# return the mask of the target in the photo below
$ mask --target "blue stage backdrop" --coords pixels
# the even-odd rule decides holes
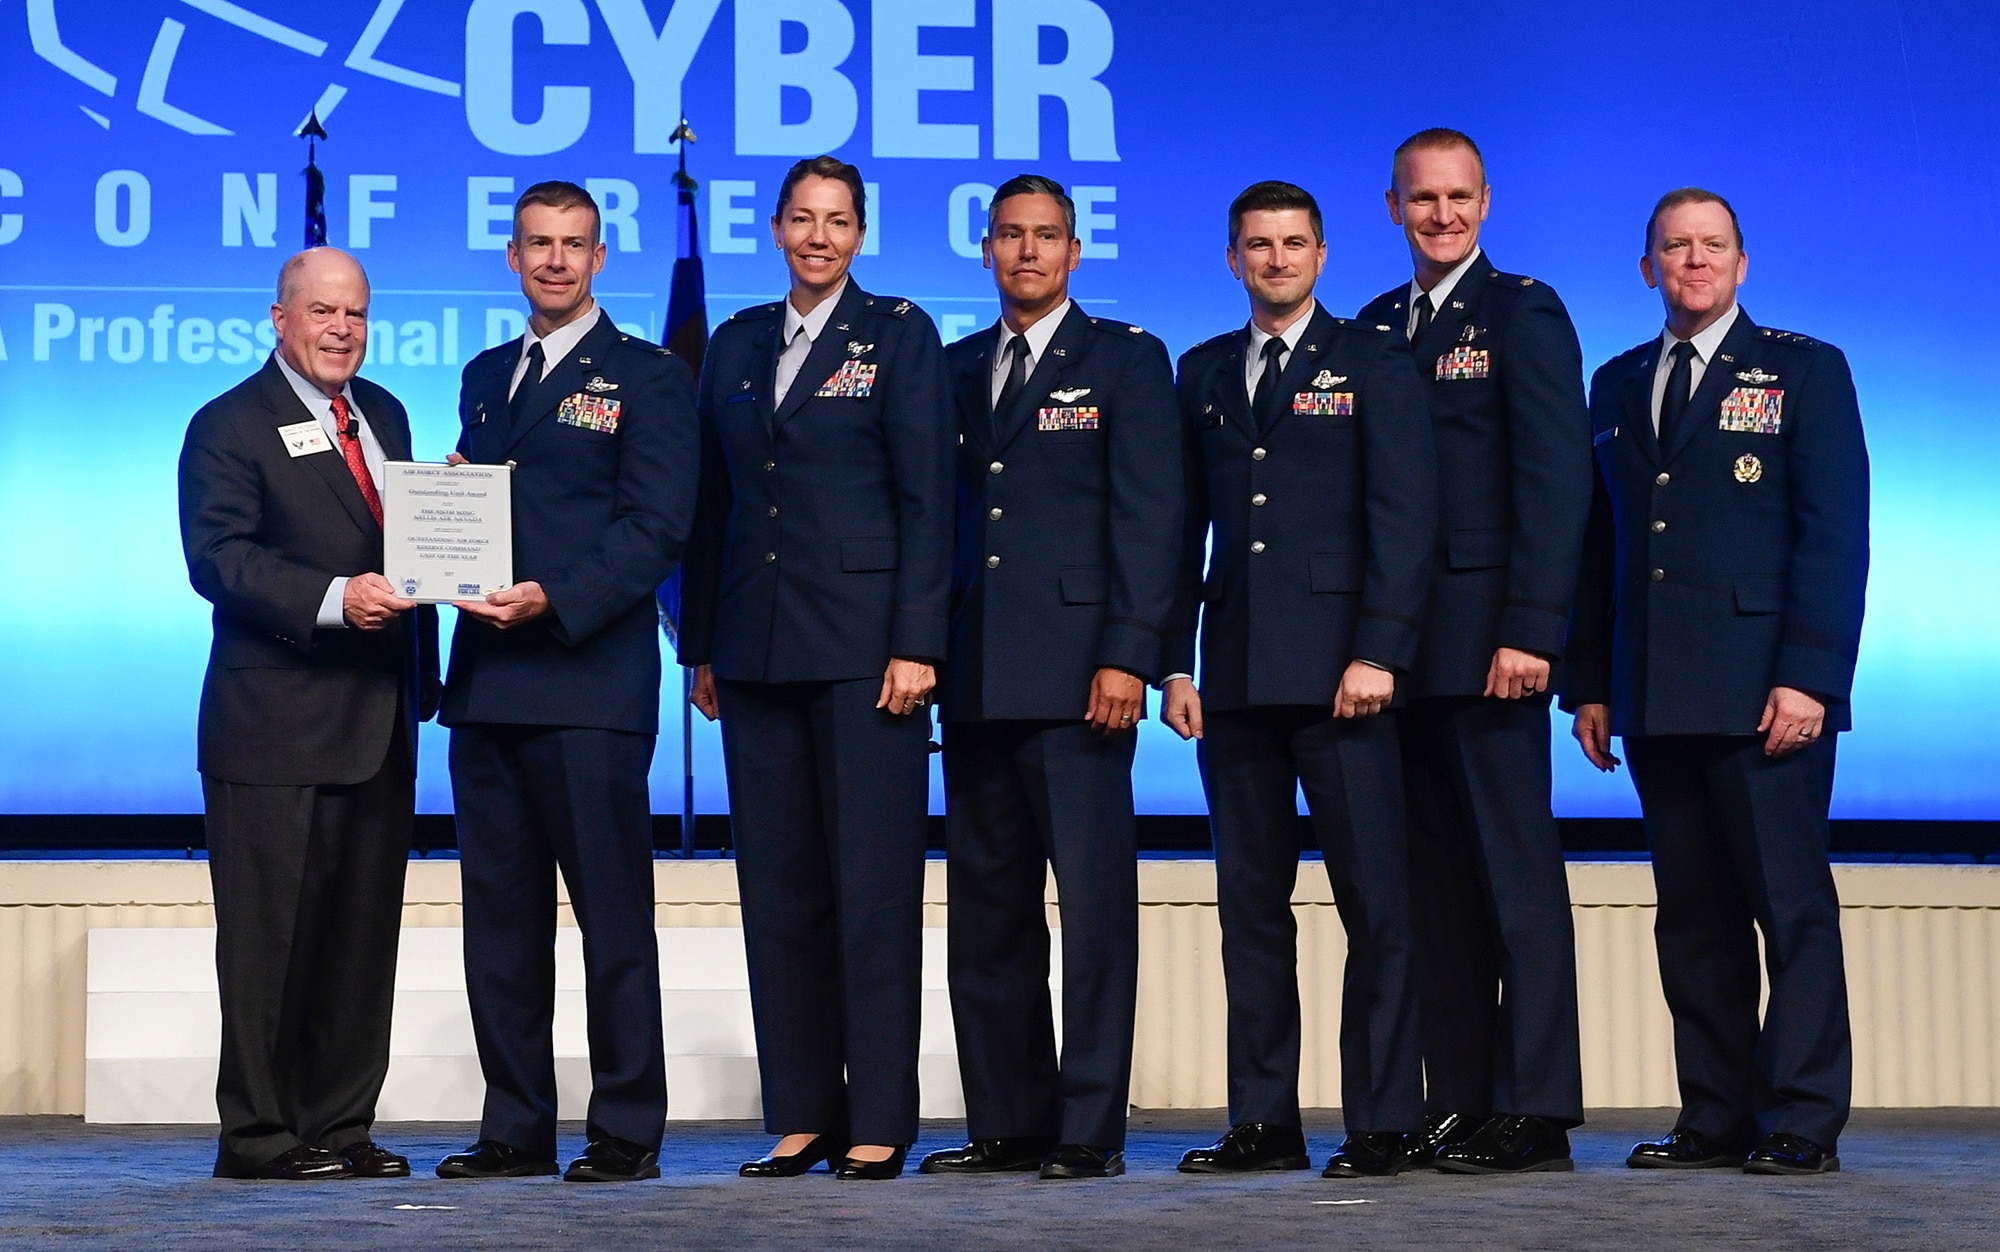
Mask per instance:
[[[781,174],[796,156],[835,151],[873,182],[861,283],[923,303],[950,340],[996,316],[990,279],[976,260],[985,194],[1011,173],[1039,169],[1073,186],[1085,258],[1074,287],[1088,310],[1148,326],[1176,352],[1245,320],[1244,300],[1223,266],[1226,204],[1248,181],[1279,176],[1312,188],[1325,207],[1331,257],[1320,297],[1341,315],[1409,274],[1404,244],[1381,203],[1391,147],[1416,128],[1450,124],[1483,144],[1495,193],[1485,241],[1496,264],[1552,282],[1574,312],[1590,367],[1659,330],[1660,304],[1636,273],[1643,219],[1662,190],[1699,183],[1734,198],[1749,237],[1745,305],[1760,322],[1831,340],[1852,357],[1874,460],[1874,560],[1852,735],[1843,736],[1836,817],[1998,819],[2000,411],[1990,294],[2000,188],[2000,21],[1989,3],[1698,1],[1671,9],[1561,0],[1535,5],[1053,0],[387,0],[342,4],[288,0],[10,0],[0,18],[0,524],[11,603],[0,625],[0,812],[197,812],[193,724],[209,629],[176,543],[174,463],[189,414],[257,367],[272,342],[266,311],[278,263],[301,243],[304,145],[294,132],[315,107],[333,138],[320,146],[332,242],[361,258],[375,283],[367,373],[409,403],[419,455],[440,458],[453,444],[459,366],[480,349],[520,332],[522,303],[502,255],[512,195],[543,177],[586,181],[603,203],[610,251],[599,294],[620,325],[658,337],[676,245],[672,130],[691,118],[712,323],[784,289],[766,225]],[[1137,765],[1143,811],[1201,812],[1192,752],[1149,723]],[[1570,816],[1635,813],[1628,781],[1594,776],[1560,720],[1557,811]],[[670,682],[654,800],[677,808],[680,748]],[[725,808],[717,737],[703,726],[696,743],[701,808]],[[449,808],[441,732],[426,728],[421,806]]]

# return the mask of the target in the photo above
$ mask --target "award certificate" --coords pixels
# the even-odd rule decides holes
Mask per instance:
[[[477,599],[512,585],[511,466],[469,463],[455,465],[402,461],[383,462],[384,573],[398,595],[424,604]]]

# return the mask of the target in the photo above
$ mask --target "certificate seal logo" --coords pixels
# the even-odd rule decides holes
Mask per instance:
[[[1752,454],[1744,454],[1735,461],[1732,474],[1739,483],[1750,484],[1758,481],[1762,478],[1763,469],[1760,459]]]

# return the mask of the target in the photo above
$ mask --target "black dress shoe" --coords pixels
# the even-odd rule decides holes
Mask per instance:
[[[1833,1151],[1801,1136],[1784,1133],[1773,1133],[1765,1138],[1751,1151],[1743,1168],[1745,1173],[1771,1175],[1806,1175],[1835,1172],[1840,1168],[1839,1158]]]
[[[1421,1142],[1420,1134],[1374,1133],[1350,1134],[1328,1161],[1322,1176],[1326,1178],[1387,1177],[1399,1174],[1412,1167],[1412,1142]]]
[[[976,1139],[959,1149],[934,1151],[923,1158],[919,1168],[924,1174],[974,1174],[1033,1171],[1039,1169],[1055,1144],[1051,1138],[1025,1138]]]
[[[628,1182],[660,1178],[658,1152],[614,1136],[606,1135],[590,1140],[583,1154],[572,1161],[563,1176],[564,1181],[587,1182]]]
[[[1309,1169],[1311,1163],[1302,1129],[1296,1126],[1261,1123],[1247,1123],[1231,1128],[1216,1144],[1186,1152],[1177,1168],[1184,1173],[1216,1174]]]
[[[843,1180],[886,1180],[898,1178],[903,1171],[907,1154],[907,1144],[896,1148],[889,1157],[881,1161],[864,1161],[849,1157],[844,1158],[834,1172],[835,1178]]]
[[[1746,1152],[1742,1147],[1729,1144],[1690,1129],[1677,1129],[1660,1139],[1635,1145],[1627,1159],[1628,1167],[1638,1169],[1674,1169],[1683,1170],[1738,1167],[1744,1164]]]
[[[1464,1142],[1438,1150],[1434,1164],[1439,1171],[1466,1174],[1511,1174],[1546,1171],[1572,1171],[1574,1166],[1566,1130],[1541,1116],[1495,1115]]]
[[[742,1164],[739,1168],[739,1176],[753,1178],[773,1178],[794,1177],[804,1174],[823,1161],[831,1164],[836,1158],[844,1155],[847,1145],[836,1141],[833,1136],[823,1133],[815,1136],[800,1152],[784,1155],[773,1154]]]
[[[301,1144],[268,1161],[251,1166],[233,1158],[219,1160],[214,1172],[216,1177],[246,1180],[284,1181],[320,1181],[352,1177],[353,1169],[339,1153]]]
[[[1052,1149],[1040,1165],[1039,1176],[1041,1180],[1056,1180],[1117,1177],[1125,1174],[1125,1163],[1122,1150],[1098,1148],[1086,1145],[1062,1144]]]
[[[1419,1168],[1432,1164],[1438,1151],[1445,1147],[1462,1143],[1473,1135],[1487,1118],[1452,1112],[1435,1112],[1427,1114],[1424,1130],[1409,1136],[1409,1168]]]
[[[540,1158],[529,1152],[495,1140],[482,1139],[466,1151],[448,1156],[436,1166],[437,1177],[449,1179],[483,1179],[552,1176],[561,1172],[554,1159]]]
[[[353,1176],[364,1178],[405,1178],[411,1175],[410,1163],[405,1157],[390,1151],[371,1141],[363,1140],[333,1150],[350,1165]]]

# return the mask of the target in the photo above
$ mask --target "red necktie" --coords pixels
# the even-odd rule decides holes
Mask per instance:
[[[377,489],[368,471],[358,435],[358,423],[351,420],[347,401],[344,396],[333,396],[331,402],[333,415],[345,461],[378,527],[383,523],[383,510]]]

